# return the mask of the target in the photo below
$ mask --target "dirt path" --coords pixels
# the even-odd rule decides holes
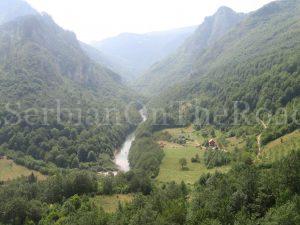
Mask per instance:
[[[261,139],[262,133],[258,135],[257,138],[258,149],[258,153],[257,157],[259,157],[260,156],[262,151],[261,144]]]
[[[261,139],[262,133],[258,135],[257,138],[258,152],[257,158],[259,158],[259,156],[260,156],[262,152]],[[264,121],[260,119],[259,120],[264,129],[267,129],[268,128]]]
[[[260,122],[264,128],[265,129],[267,129],[267,126],[263,120],[259,119]]]

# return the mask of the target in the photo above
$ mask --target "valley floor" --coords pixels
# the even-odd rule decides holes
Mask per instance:
[[[230,168],[230,166],[225,166],[217,168],[211,169],[207,169],[202,162],[198,163],[191,163],[191,158],[198,154],[202,160],[204,154],[204,150],[195,147],[189,146],[182,146],[178,147],[178,146],[174,147],[171,143],[167,143],[164,150],[165,156],[161,165],[160,170],[159,176],[157,177],[157,181],[162,182],[167,182],[174,181],[177,183],[183,181],[188,184],[194,184],[198,180],[200,176],[209,173],[213,173],[217,171],[223,172],[227,172]],[[188,163],[186,170],[182,170],[179,164],[179,160],[182,158],[186,158]]]
[[[179,136],[187,138],[186,144],[178,144],[173,141],[158,141],[165,154],[163,161],[160,167],[160,171],[158,176],[156,179],[159,183],[175,181],[175,182],[179,183],[183,181],[188,184],[193,184],[198,180],[200,176],[209,173],[213,173],[217,171],[222,172],[226,172],[230,170],[232,163],[221,167],[216,167],[212,169],[207,169],[203,161],[205,150],[203,144],[205,140],[213,139],[217,141],[221,149],[232,154],[237,149],[240,151],[246,151],[246,142],[245,138],[230,137],[225,138],[225,135],[220,131],[214,129],[214,138],[210,135],[203,137],[201,131],[196,131],[191,127],[186,128],[167,129],[158,134],[159,138],[164,134],[168,133],[174,139],[178,138]],[[289,154],[292,150],[300,147],[300,131],[298,130],[271,142],[265,146],[261,146],[261,154],[257,160],[254,161],[257,163],[270,163],[281,159],[285,156]],[[186,169],[182,169],[179,162],[179,160],[183,158],[187,159],[187,164]],[[197,153],[200,158],[200,163],[192,163],[191,160]]]
[[[157,178],[157,182],[169,182],[174,181],[178,183],[182,181],[186,183],[191,184],[195,183],[200,177],[202,175],[209,173],[213,173],[217,171],[222,172],[226,172],[230,170],[230,165],[228,165],[211,169],[207,169],[203,161],[204,154],[206,150],[203,146],[205,139],[212,139],[219,140],[218,142],[222,150],[230,152],[234,150],[235,147],[239,147],[241,148],[245,146],[245,142],[241,139],[234,137],[226,139],[226,144],[222,142],[223,136],[222,131],[214,130],[215,135],[211,136],[210,135],[204,138],[201,133],[201,131],[197,131],[190,127],[186,128],[167,129],[161,132],[163,133],[168,132],[175,140],[178,136],[182,136],[187,139],[186,143],[182,145],[173,142],[163,141],[159,141],[159,143],[163,148],[165,155],[162,163],[160,167],[160,172]],[[187,169],[183,170],[182,169],[179,163],[180,158],[185,158],[187,161]],[[200,163],[192,163],[191,160],[197,153],[200,158]]]

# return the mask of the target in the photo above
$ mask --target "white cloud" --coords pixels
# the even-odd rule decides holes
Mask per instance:
[[[236,11],[243,12],[247,12],[255,10],[272,0],[27,0],[33,7],[40,11],[44,11],[51,15],[58,24],[67,29],[74,31],[80,40],[87,41],[98,40],[124,32],[129,32],[142,33],[200,24],[205,16],[209,16],[215,12],[217,8],[224,5],[230,7]]]

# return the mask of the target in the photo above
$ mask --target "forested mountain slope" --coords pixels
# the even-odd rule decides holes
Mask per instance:
[[[0,107],[1,111],[0,142],[6,154],[12,150],[23,153],[16,155],[12,153],[13,157],[21,163],[49,173],[48,165],[43,162],[53,163],[60,167],[66,168],[71,167],[79,168],[79,163],[92,162],[96,169],[103,169],[104,165],[100,166],[101,154],[108,154],[103,158],[110,160],[116,148],[120,145],[132,126],[126,123],[124,117],[124,108],[134,97],[131,91],[122,84],[120,76],[108,69],[96,63],[84,53],[74,33],[64,30],[54,23],[48,15],[19,17],[15,20],[0,26]],[[25,118],[32,106],[39,113],[31,118],[30,123]],[[102,121],[107,118],[106,110],[120,110],[109,115],[114,119]],[[40,162],[23,157],[29,155]],[[118,112],[121,121],[116,121],[116,115]],[[47,110],[47,118],[43,112],[42,109]],[[132,115],[136,115],[134,107]]]
[[[108,56],[110,56],[113,61],[117,61],[124,68],[120,71],[126,79],[132,81],[142,73],[149,67],[154,63],[162,59],[177,50],[178,47],[183,44],[186,39],[195,31],[196,27],[185,27],[187,28],[176,29],[168,31],[156,32],[149,33],[143,34],[134,34],[128,33],[120,34],[119,36],[103,40],[104,41],[93,43],[93,46]]]
[[[36,15],[38,14],[37,11],[32,8],[29,4],[22,0],[1,0],[0,3],[0,24],[10,21],[18,17],[28,15]]]
[[[219,104],[222,106],[228,104],[233,101],[247,101],[252,109],[258,107],[266,106],[270,109],[274,109],[286,104],[299,95],[300,83],[299,78],[300,22],[300,2],[295,0],[287,0],[283,1],[277,1],[269,4],[248,16],[245,20],[221,39],[201,53],[197,55],[193,64],[194,72],[189,76],[189,80],[180,84],[165,92],[163,101],[161,95],[159,101],[164,102],[181,99],[193,99],[204,100],[207,107]]]
[[[226,7],[221,7],[213,16],[207,17],[192,36],[180,47],[178,51],[162,61],[155,64],[139,79],[135,82],[138,90],[143,92],[148,95],[156,95],[162,92],[166,88],[178,83],[185,81],[195,70],[195,64],[197,59],[206,49],[231,30],[231,29],[245,18],[246,14],[237,13]]]
[[[265,144],[299,128],[299,115],[298,111],[300,104],[300,2],[295,0],[287,0],[273,2],[247,16],[243,21],[217,41],[196,54],[191,66],[193,72],[179,83],[172,86],[157,96],[152,97],[148,108],[159,109],[164,112],[154,118],[149,118],[140,130],[138,138],[133,146],[131,153],[132,165],[140,164],[144,161],[143,157],[152,158],[157,169],[161,159],[157,160],[158,153],[153,154],[159,148],[155,145],[150,151],[140,147],[145,140],[150,143],[156,144],[155,137],[148,134],[170,127],[181,127],[193,124],[196,129],[204,129],[209,125],[221,130],[229,137],[243,134],[249,136],[248,147],[257,152],[257,143]],[[162,80],[152,87],[152,91],[161,84],[167,86],[177,77],[173,73],[164,84]],[[259,123],[259,118],[263,118],[267,124],[265,128]],[[239,112],[245,112],[245,118],[240,116]]]
[[[77,84],[80,88],[84,88],[88,91],[101,96],[98,101],[104,103],[106,99],[115,100],[122,97],[126,98],[126,93],[127,89],[122,85],[120,76],[108,69],[97,64],[84,54],[78,41],[72,32],[65,31],[55,24],[49,16],[46,15],[42,16],[30,16],[22,17],[12,22],[5,24],[0,27],[0,35],[1,43],[0,50],[1,76],[2,80],[1,85],[1,97],[15,100],[21,94],[25,98],[31,95],[36,96],[36,94],[42,95],[46,93],[51,98],[50,91],[54,96],[62,93],[56,91],[64,86],[66,82],[71,82],[74,88]],[[27,85],[34,87],[29,91],[24,90]],[[60,97],[69,98],[63,95]],[[36,97],[33,98],[36,102]]]

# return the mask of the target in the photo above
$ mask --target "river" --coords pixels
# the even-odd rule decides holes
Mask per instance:
[[[127,137],[119,152],[115,155],[115,164],[118,166],[119,170],[124,172],[128,172],[130,169],[128,158],[129,153],[133,142],[134,142],[135,138],[135,132],[134,132],[127,136]],[[142,118],[142,122],[140,123],[144,123],[147,119],[147,116],[145,110],[141,109],[139,112]]]

